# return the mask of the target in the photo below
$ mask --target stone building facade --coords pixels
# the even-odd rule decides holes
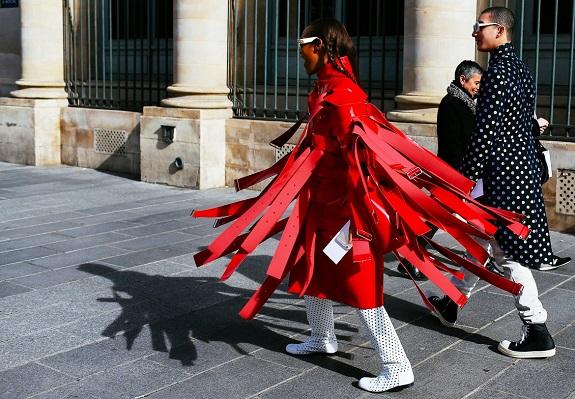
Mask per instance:
[[[203,189],[233,184],[235,178],[268,166],[275,161],[277,154],[267,143],[288,127],[290,123],[234,118],[229,97],[229,50],[230,4],[241,5],[244,1],[214,0],[173,0],[173,83],[166,88],[168,94],[159,104],[136,110],[91,109],[69,105],[64,78],[64,40],[63,0],[18,0],[15,7],[0,8],[0,144],[0,161],[34,165],[69,165],[110,170],[139,176],[143,181]],[[435,150],[435,122],[437,107],[452,76],[454,67],[463,59],[475,59],[485,65],[485,56],[476,53],[470,32],[479,10],[495,2],[484,0],[404,0],[404,17],[402,91],[395,98],[396,110],[386,110],[389,118],[422,145]],[[575,231],[575,209],[557,206],[560,190],[570,190],[560,179],[563,173],[575,173],[575,143],[567,141],[546,141],[545,146],[551,150],[555,176],[544,186],[550,221],[554,228],[564,231]]]

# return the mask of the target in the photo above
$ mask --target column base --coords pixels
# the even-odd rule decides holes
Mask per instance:
[[[223,109],[232,107],[232,102],[227,97],[227,95],[217,94],[195,95],[188,95],[163,99],[161,102],[161,106],[176,108],[199,109]]]
[[[67,99],[68,95],[63,87],[65,87],[64,82],[40,82],[21,80],[19,80],[14,83],[20,88],[9,93],[11,96],[17,98],[44,99]]]
[[[155,107],[145,107],[141,121],[140,153],[141,181],[166,184],[174,186],[205,189],[225,186],[225,157],[226,153],[225,132],[226,120],[232,117],[231,108],[192,109],[180,107],[171,108]],[[173,129],[173,137],[165,137],[164,131]]]

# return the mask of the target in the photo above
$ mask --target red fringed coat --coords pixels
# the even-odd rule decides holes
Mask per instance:
[[[356,83],[329,64],[318,73],[318,81],[308,100],[309,114],[308,123],[294,150],[268,169],[237,180],[236,187],[239,191],[270,177],[275,177],[257,197],[210,209],[195,211],[193,217],[218,217],[215,226],[230,224],[205,250],[195,254],[196,265],[200,266],[228,254],[235,252],[222,277],[226,279],[261,242],[281,231],[281,238],[267,271],[266,279],[239,314],[245,318],[252,318],[282,281],[289,275],[289,292],[327,298],[358,308],[371,308],[383,305],[383,255],[392,252],[412,263],[459,305],[465,304],[466,298],[449,280],[442,271],[462,277],[462,273],[447,266],[418,244],[417,236],[423,236],[433,224],[456,239],[475,258],[464,258],[430,239],[430,246],[451,261],[465,268],[494,285],[516,295],[522,287],[491,272],[484,267],[489,255],[471,237],[490,239],[500,226],[505,226],[523,239],[529,231],[520,223],[521,215],[483,205],[468,196],[475,183],[464,177],[432,153],[414,142],[390,123],[378,109],[367,101],[367,95]],[[351,221],[352,249],[336,264],[323,253],[323,249],[347,221]],[[277,146],[285,144],[298,128],[298,123],[271,143]],[[351,71],[347,57],[340,59],[347,70]],[[288,217],[281,218],[292,202],[293,207]],[[429,306],[427,299],[420,290],[423,301]]]

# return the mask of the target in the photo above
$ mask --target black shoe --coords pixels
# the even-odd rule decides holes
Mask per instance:
[[[486,268],[490,271],[498,275],[503,277],[504,275],[503,269],[502,271],[498,266],[491,258],[486,265]]]
[[[537,270],[544,271],[552,270],[564,265],[568,264],[571,260],[571,257],[560,257],[556,255],[553,255],[553,259],[552,259],[551,263],[547,264],[542,263],[537,267],[535,267]]]
[[[524,325],[522,329],[522,337],[520,341],[512,342],[505,340],[499,343],[498,348],[499,352],[508,356],[516,358],[547,358],[555,355],[555,345],[553,339],[544,323],[536,324],[528,324],[524,322]]]
[[[427,280],[427,277],[420,271],[409,262],[403,258],[397,267],[397,271],[407,278],[411,276],[414,280],[419,281]]]
[[[437,296],[432,296],[428,298],[428,299],[434,307],[433,314],[438,317],[438,318],[442,324],[449,327],[453,327],[455,325],[457,318],[458,305],[454,302],[447,296],[441,298]]]

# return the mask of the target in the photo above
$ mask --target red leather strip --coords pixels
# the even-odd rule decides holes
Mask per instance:
[[[244,241],[240,246],[240,250],[233,256],[224,273],[221,279],[226,279],[236,270],[246,257],[250,253],[263,241],[273,227],[303,186],[308,180],[321,157],[323,152],[314,149],[296,171],[289,184],[284,185],[281,189],[275,200],[265,212],[259,221],[254,225]]]
[[[296,252],[292,253],[288,262],[289,267],[286,271],[286,274],[280,279],[268,276],[257,291],[252,296],[244,306],[240,312],[240,316],[245,319],[251,319],[261,308],[277,288],[285,276],[291,269],[294,266],[300,261],[304,253],[303,248],[300,247]]]
[[[410,248],[410,244],[406,244],[398,249],[397,252],[404,258],[421,271],[450,298],[459,305],[462,306],[466,303],[467,299],[442,273],[433,266],[429,256],[422,251],[418,251],[416,247]]]
[[[258,198],[255,204],[245,211],[243,215],[236,220],[209,245],[208,248],[212,255],[208,258],[206,262],[219,258],[234,238],[241,234],[246,227],[260,214],[267,208],[281,190],[293,177],[301,165],[307,159],[310,154],[311,150],[307,147],[297,159],[292,166],[283,171],[274,182],[274,183],[262,196]]]
[[[228,204],[212,208],[200,210],[194,210],[192,213],[192,217],[197,218],[210,218],[227,216],[232,215],[243,212],[244,210],[248,208],[256,202],[259,197],[242,200]]]
[[[235,238],[221,255],[224,256],[239,249],[241,244],[245,239],[250,232],[245,232],[247,233],[242,234]],[[197,266],[201,266],[207,263],[207,259],[209,259],[212,254],[209,250],[205,249],[196,253],[194,256],[194,259]],[[288,219],[284,218],[275,225],[266,238],[267,239],[278,233],[283,230],[286,224]]]
[[[289,140],[297,131],[301,125],[305,117],[304,115],[304,117],[300,119],[293,125],[283,133],[279,136],[270,142],[270,146],[271,145],[276,148],[280,148],[286,144]]]
[[[454,262],[464,267],[477,276],[493,285],[514,295],[516,295],[522,290],[522,285],[514,282],[498,275],[490,271],[484,267],[458,255],[454,252],[448,249],[432,240],[426,238],[427,242],[443,255],[447,257]]]
[[[267,270],[267,275],[278,279],[284,275],[286,269],[289,256],[293,251],[295,244],[299,237],[303,222],[306,216],[309,204],[306,200],[306,193],[302,192],[293,209],[274,254]]]
[[[285,166],[291,154],[286,154],[278,161],[270,167],[259,172],[255,173],[251,175],[242,177],[235,180],[235,186],[236,192],[252,186],[270,177],[278,174]]]

